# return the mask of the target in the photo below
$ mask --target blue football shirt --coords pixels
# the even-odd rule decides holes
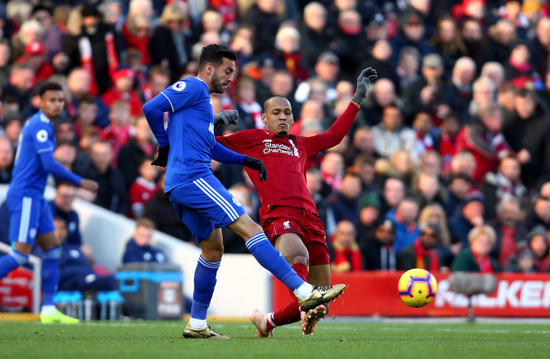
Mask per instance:
[[[40,159],[40,154],[47,151],[55,151],[56,143],[52,122],[40,111],[29,118],[20,135],[12,176],[12,180],[8,191],[8,195],[13,195],[31,197],[43,197],[44,192],[48,177],[50,172],[44,168]]]
[[[194,77],[181,80],[161,92],[170,103],[171,108],[168,119],[167,133],[170,145],[170,150],[166,169],[165,182],[166,193],[179,184],[193,180],[211,174],[211,168],[212,150],[215,143],[214,130],[214,116],[207,84],[198,78]]]

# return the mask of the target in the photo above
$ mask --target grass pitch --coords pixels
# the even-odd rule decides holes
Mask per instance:
[[[233,338],[229,340],[192,340],[180,338],[185,322],[91,322],[75,325],[6,322],[0,324],[0,359],[50,358],[54,359],[117,358],[146,359],[192,358],[211,359],[224,358],[253,359],[276,358],[290,359],[327,358],[335,359],[392,358],[458,358],[463,359],[550,358],[550,324],[512,324],[450,323],[345,321],[325,319],[319,324],[314,336],[301,336],[298,324],[277,328],[274,338],[263,339],[255,338],[255,329],[251,324],[244,322],[235,323],[211,321],[213,328]]]

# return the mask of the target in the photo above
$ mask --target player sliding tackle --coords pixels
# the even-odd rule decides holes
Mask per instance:
[[[261,201],[260,215],[262,227],[274,245],[284,256],[301,278],[320,285],[330,285],[329,254],[325,238],[324,228],[306,185],[305,167],[307,158],[314,156],[321,152],[338,144],[349,131],[362,103],[367,95],[369,83],[377,77],[376,71],[370,67],[362,71],[357,80],[357,89],[347,108],[326,133],[311,137],[289,135],[290,128],[294,120],[291,106],[288,100],[282,97],[272,97],[265,102],[262,120],[266,125],[266,130],[254,129],[242,131],[226,136],[217,138],[218,142],[237,152],[258,158],[264,162],[270,175],[268,181],[260,181],[247,169],[249,175],[257,189]],[[328,306],[320,305],[301,313],[299,301],[295,301],[284,308],[268,315],[256,310],[249,316],[257,329],[257,337],[272,336],[273,327],[298,321],[302,317],[302,334],[312,334],[318,321],[326,315]]]
[[[295,294],[302,309],[308,310],[335,298],[343,292],[345,285],[315,287],[303,280],[271,244],[260,226],[253,221],[233,197],[211,173],[211,159],[226,163],[237,163],[259,172],[258,181],[267,180],[267,173],[263,162],[253,157],[236,153],[219,144],[214,137],[214,119],[227,123],[237,120],[236,111],[226,111],[214,116],[209,93],[224,93],[234,76],[236,55],[232,50],[220,45],[208,45],[202,49],[199,59],[199,76],[178,81],[145,104],[143,109],[151,128],[159,143],[159,154],[153,164],[166,168],[165,191],[181,219],[191,232],[201,248],[201,252],[195,272],[191,318],[183,332],[184,338],[199,338],[228,339],[228,337],[215,331],[208,326],[206,317],[216,282],[216,276],[223,252],[223,241],[221,228],[226,227],[242,237],[245,241],[247,248],[261,265],[272,273]],[[168,127],[164,127],[164,112],[169,112]]]

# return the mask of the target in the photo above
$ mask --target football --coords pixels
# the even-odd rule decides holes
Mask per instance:
[[[398,289],[401,300],[407,305],[413,307],[423,307],[433,301],[437,292],[437,282],[434,276],[429,272],[423,269],[417,268],[406,271],[400,278],[398,285]]]

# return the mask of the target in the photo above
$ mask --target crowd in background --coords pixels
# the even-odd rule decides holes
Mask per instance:
[[[67,113],[54,124],[57,138],[56,160],[80,175],[100,183],[96,196],[79,189],[75,195],[133,219],[148,218],[160,230],[190,243],[195,243],[164,194],[162,169],[149,165],[158,148],[141,109],[143,104],[180,78],[195,75],[200,48],[211,43],[225,44],[237,52],[237,76],[225,95],[211,95],[215,114],[225,109],[239,110],[239,124],[217,130],[219,135],[249,128],[264,128],[261,118],[263,101],[272,96],[285,96],[292,104],[295,121],[290,133],[308,137],[325,131],[345,109],[355,89],[355,80],[361,69],[371,65],[379,73],[346,139],[321,156],[308,160],[307,183],[325,226],[334,271],[424,268],[434,271],[446,270],[536,272],[550,271],[548,236],[550,225],[550,7],[547,0],[388,0],[321,0],[314,2],[299,0],[137,0],[37,1],[13,0],[0,4],[0,86],[1,90],[0,183],[9,183],[20,132],[27,118],[38,110],[37,83],[54,80],[64,86]],[[256,221],[259,203],[256,192],[240,166],[212,163],[213,172]],[[226,252],[247,252],[241,239],[224,230]]]

